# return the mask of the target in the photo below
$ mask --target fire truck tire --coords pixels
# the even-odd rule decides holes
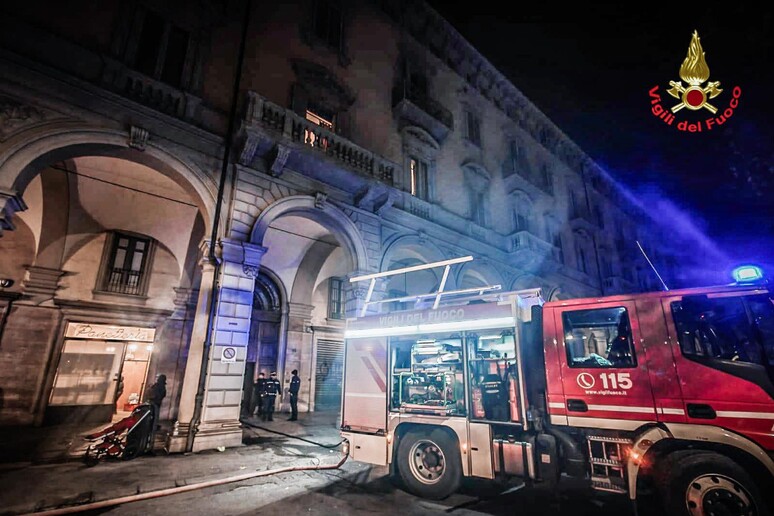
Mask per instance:
[[[445,498],[456,491],[459,487],[462,479],[462,468],[458,442],[444,430],[437,428],[425,430],[411,430],[401,438],[398,446],[396,460],[400,479],[406,490],[420,497],[437,500]]]
[[[680,451],[670,455],[662,465],[658,477],[658,489],[662,496],[667,514],[677,516],[708,516],[712,514],[725,514],[759,516],[771,516],[760,490],[749,474],[737,463],[731,459],[718,453],[705,451]]]

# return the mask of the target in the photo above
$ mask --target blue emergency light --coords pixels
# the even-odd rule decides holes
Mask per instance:
[[[763,279],[763,272],[761,268],[753,265],[745,265],[737,267],[733,270],[732,275],[734,279],[737,283],[746,283],[755,282]]]

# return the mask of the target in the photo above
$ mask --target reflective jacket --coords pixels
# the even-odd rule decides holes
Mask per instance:
[[[266,395],[271,396],[275,396],[281,392],[281,385],[279,380],[270,378],[266,380],[265,389]]]

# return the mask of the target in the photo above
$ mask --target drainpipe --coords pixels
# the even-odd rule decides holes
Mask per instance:
[[[189,427],[186,443],[185,452],[191,452],[193,448],[193,441],[201,419],[205,391],[210,350],[212,343],[213,326],[215,318],[219,288],[220,260],[216,257],[215,248],[218,238],[219,225],[227,176],[229,171],[230,157],[232,151],[236,122],[236,117],[246,42],[251,10],[252,0],[247,0],[246,11],[244,15],[240,45],[237,60],[237,67],[233,86],[232,99],[230,110],[217,199],[208,254],[209,261],[214,264],[213,275],[213,283],[209,306],[207,327],[202,355],[202,361],[193,415]]]

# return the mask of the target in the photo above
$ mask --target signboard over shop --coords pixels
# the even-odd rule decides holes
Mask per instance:
[[[154,342],[155,336],[155,328],[150,328],[108,325],[87,323],[80,323],[68,322],[65,334],[66,338],[94,339],[99,340],[111,340],[131,342],[146,342],[150,343]]]

